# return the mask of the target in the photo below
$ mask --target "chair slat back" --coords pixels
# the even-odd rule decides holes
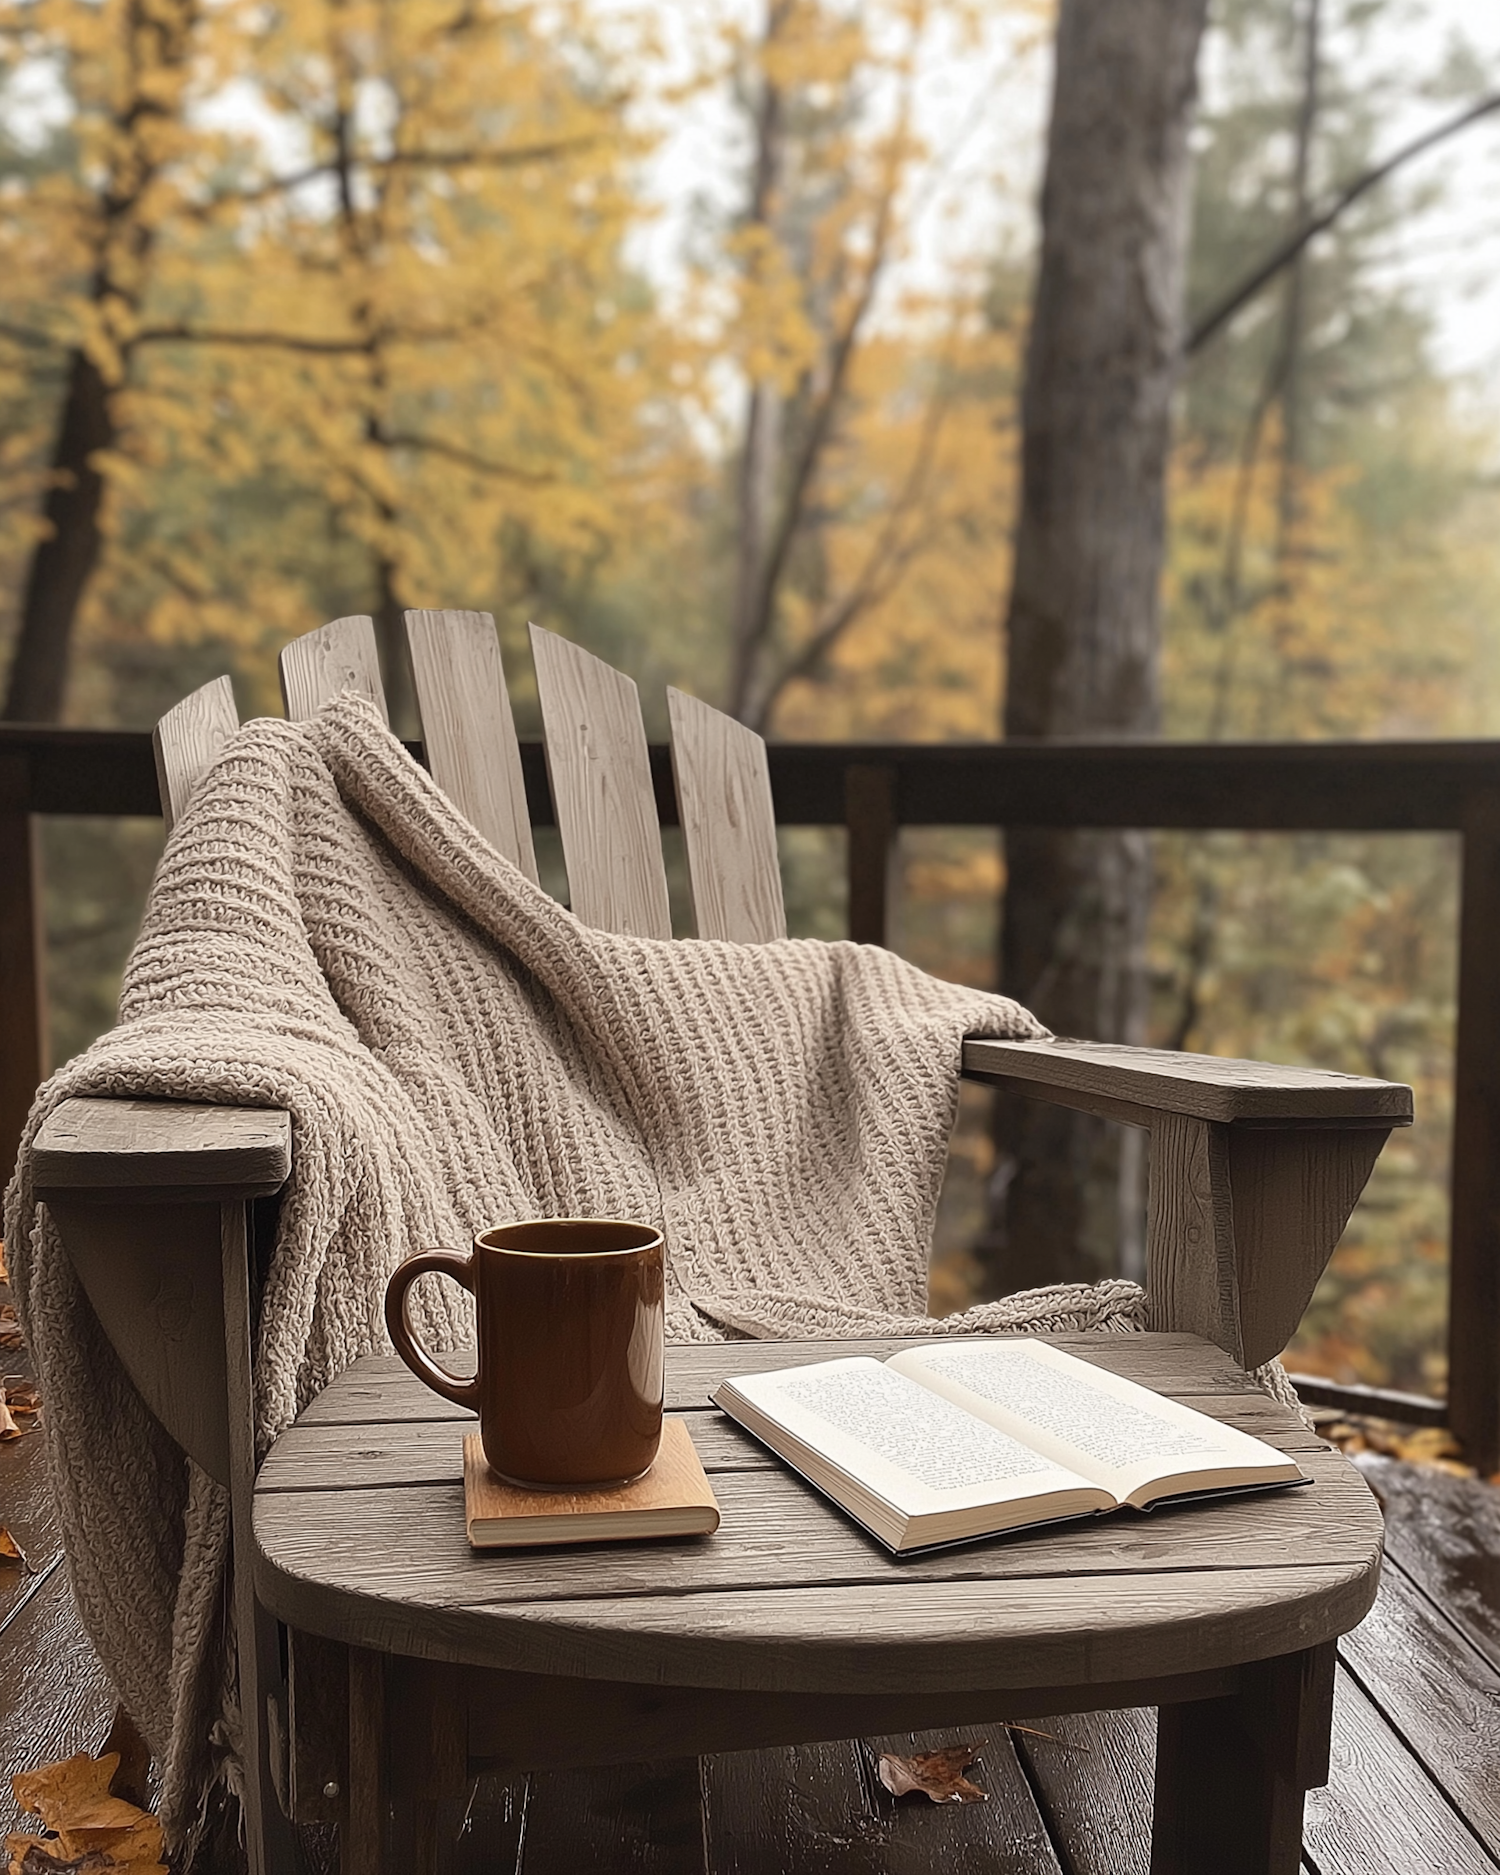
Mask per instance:
[[[200,779],[240,726],[231,678],[224,674],[184,698],[161,718],[153,733],[153,745],[162,811],[168,835],[179,819]]]
[[[695,698],[670,687],[667,691],[674,776],[699,938],[758,944],[786,937],[786,923],[768,762],[764,740],[750,728]]]
[[[538,875],[520,754],[493,617],[488,612],[449,610],[407,610],[405,619],[427,759],[433,778],[480,833],[536,883]]]
[[[373,620],[364,614],[337,619],[290,642],[280,653],[279,670],[286,717],[292,721],[307,721],[324,704],[345,690],[354,690],[374,703],[384,721],[389,721],[380,674]]]
[[[575,915],[596,928],[654,938],[672,936],[668,894],[647,745],[635,682],[572,643],[533,625],[530,629],[550,781]]]

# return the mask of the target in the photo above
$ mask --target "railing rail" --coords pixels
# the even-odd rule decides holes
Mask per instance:
[[[848,829],[849,929],[859,942],[885,941],[891,855],[901,826],[956,825],[1284,831],[1443,831],[1459,835],[1462,851],[1451,1209],[1448,1422],[1482,1470],[1500,1467],[1500,742],[1221,744],[1119,741],[953,745],[778,744],[769,749],[777,821],[785,825],[842,825]],[[0,725],[0,1155],[8,1166],[45,1063],[45,999],[33,815],[153,815],[159,812],[150,737],[142,732]],[[1373,1389],[1342,1389],[1318,1382],[1323,1399],[1407,1419],[1435,1419],[1445,1404]],[[554,820],[541,746],[527,743],[522,752],[533,821],[548,826]],[[662,823],[677,821],[668,750],[658,745],[651,752]]]

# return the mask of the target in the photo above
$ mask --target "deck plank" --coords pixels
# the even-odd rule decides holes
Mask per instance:
[[[1364,1455],[1357,1462],[1387,1512],[1387,1552],[1498,1672],[1500,1668],[1500,1490],[1478,1481],[1376,1455]]]
[[[1061,1875],[1061,1867],[1003,1725],[976,1727],[704,1758],[705,1833],[712,1875],[938,1875]],[[933,1804],[922,1798],[895,1799],[878,1784],[877,1759],[881,1750],[904,1754],[983,1740],[980,1758],[970,1775],[990,1795],[984,1804]]]
[[[516,1866],[518,1875],[610,1875],[628,1870],[634,1875],[708,1875],[698,1759],[677,1759],[644,1764],[555,1772],[534,1776],[527,1796],[524,1835],[518,1864],[491,1856],[484,1866],[492,1869]]]
[[[108,1731],[114,1707],[114,1695],[79,1621],[65,1568],[58,1564],[45,1577],[0,1637],[0,1835],[24,1826],[11,1797],[11,1778],[18,1772],[82,1751],[97,1750]]]
[[[1014,1741],[1069,1875],[1149,1875],[1156,1722],[1154,1709],[1130,1709],[1037,1718],[1015,1732]]]
[[[1332,1769],[1329,1786],[1308,1793],[1304,1827],[1305,1852],[1319,1875],[1409,1875],[1428,1870],[1445,1875],[1492,1875],[1496,1865],[1456,1814],[1442,1792],[1346,1670],[1336,1679]]]
[[[1494,1770],[1500,1759],[1500,1673],[1438,1612],[1397,1562],[1387,1562],[1375,1605],[1362,1623],[1340,1643],[1341,1656],[1362,1689],[1449,1797],[1493,1856],[1500,1856],[1500,1788]]]

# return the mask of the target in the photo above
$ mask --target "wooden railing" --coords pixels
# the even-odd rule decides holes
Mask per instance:
[[[1462,856],[1450,1250],[1449,1391],[1447,1400],[1306,1382],[1305,1396],[1404,1419],[1449,1424],[1482,1470],[1500,1466],[1500,742],[1251,744],[1121,743],[957,745],[772,745],[769,761],[779,823],[848,827],[849,935],[866,943],[884,941],[892,851],[899,828],[911,825],[1369,832],[1444,831],[1461,836]],[[150,738],[141,732],[66,730],[0,725],[0,1154],[9,1166],[35,1087],[45,1071],[45,1000],[33,815],[155,815],[159,810]],[[552,809],[540,744],[522,747],[534,823],[552,824]],[[677,820],[668,751],[651,751],[662,822]]]

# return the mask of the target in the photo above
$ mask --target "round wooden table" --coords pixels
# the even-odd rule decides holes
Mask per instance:
[[[400,1753],[395,1808],[409,1810],[477,1770],[626,1761],[1086,1709],[1160,1705],[1153,1873],[1289,1875],[1297,1868],[1303,1790],[1326,1780],[1334,1640],[1367,1612],[1378,1580],[1382,1519],[1361,1476],[1210,1344],[1183,1335],[1070,1336],[1057,1344],[1291,1451],[1315,1482],[1297,1490],[1088,1521],[898,1561],[707,1402],[721,1377],[857,1352],[887,1355],[903,1343],[747,1343],[668,1349],[668,1407],[687,1419],[724,1517],[712,1538],[474,1554],[465,1542],[461,1443],[473,1417],[440,1400],[391,1357],[359,1362],[320,1396],[269,1453],[255,1485],[256,1593],[292,1633],[291,1783],[302,1814],[319,1814],[318,1793],[335,1787],[346,1830],[374,1832],[358,1866],[411,1850],[390,1847],[385,1731],[400,1716],[404,1740],[432,1733],[430,1750]],[[347,1672],[348,1698],[328,1697],[328,1682]]]

